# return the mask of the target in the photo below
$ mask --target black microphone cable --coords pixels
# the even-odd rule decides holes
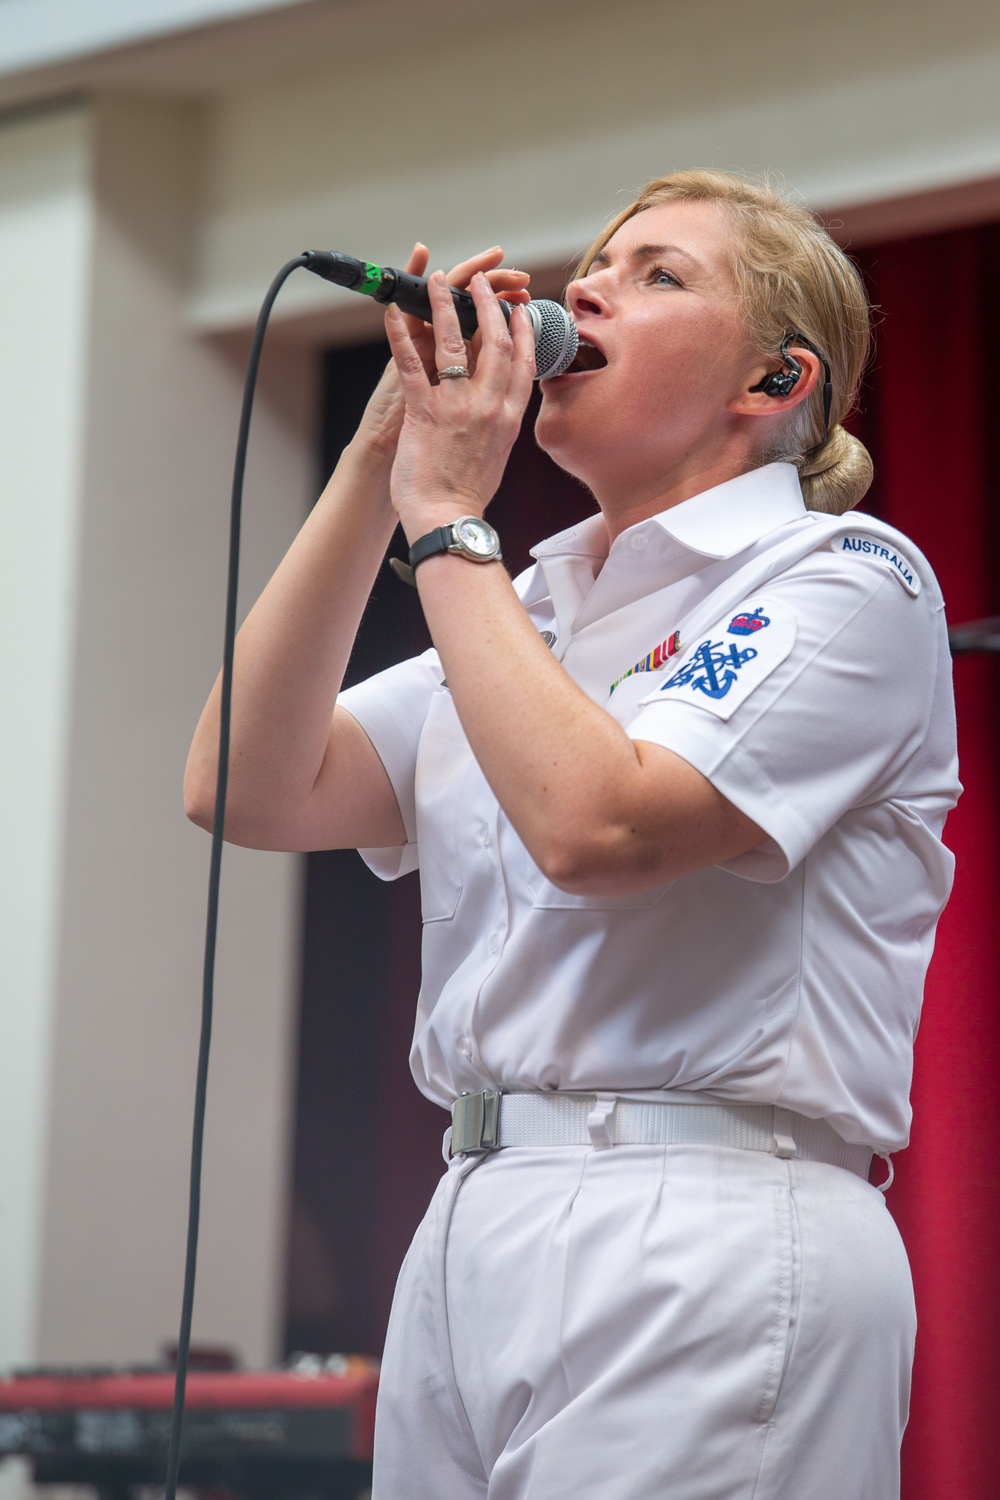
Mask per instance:
[[[234,464],[231,499],[222,678],[220,702],[218,764],[208,889],[200,1030],[191,1147],[188,1224],[181,1315],[177,1351],[174,1398],[169,1440],[164,1500],[175,1500],[178,1482],[198,1250],[203,1145],[214,996],[214,981],[230,740],[234,651],[235,645],[242,503],[249,430],[262,345],[269,316],[281,287],[294,270],[308,262],[305,254],[287,262],[275,277],[263,301],[256,324],[247,367]]]
[[[250,423],[263,341],[271,309],[285,281],[299,266],[384,302],[399,301],[409,313],[430,320],[431,312],[426,280],[392,268],[381,268],[338,253],[307,251],[284,264],[270,285],[258,315],[247,365],[232,480],[217,776],[208,887],[200,1031],[193,1116],[186,1253],[164,1500],[176,1500],[189,1358],[198,1248],[204,1130],[214,998],[214,978],[228,774],[243,490]],[[560,305],[539,300],[529,305],[536,342],[536,379],[562,373],[572,361],[577,347],[576,327]],[[476,308],[468,292],[451,290],[466,337],[471,337],[477,325]]]

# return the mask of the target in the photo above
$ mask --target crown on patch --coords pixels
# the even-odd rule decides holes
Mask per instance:
[[[770,620],[763,612],[761,607],[750,613],[740,613],[733,617],[728,627],[728,633],[745,636],[751,635],[764,628],[770,624]]]

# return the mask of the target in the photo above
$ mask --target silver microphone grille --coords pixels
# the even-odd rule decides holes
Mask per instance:
[[[550,300],[540,299],[526,304],[527,311],[531,320],[535,338],[536,352],[536,380],[553,378],[565,372],[576,356],[579,340],[576,326],[564,307]]]

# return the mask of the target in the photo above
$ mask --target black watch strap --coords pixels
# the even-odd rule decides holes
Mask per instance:
[[[474,515],[460,516],[453,522],[435,529],[416,540],[409,550],[409,564],[412,569],[429,556],[444,552],[455,552],[478,564],[501,560],[499,540],[493,527],[481,517]]]
[[[453,522],[433,530],[416,540],[409,550],[409,564],[412,569],[426,558],[439,552],[449,551],[454,542],[454,533]]]

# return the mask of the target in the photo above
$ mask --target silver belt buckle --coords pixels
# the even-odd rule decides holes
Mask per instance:
[[[500,1103],[502,1098],[502,1092],[486,1091],[472,1094],[464,1093],[457,1098],[453,1107],[451,1144],[450,1151],[451,1156],[462,1154],[472,1155],[488,1153],[499,1148]]]

